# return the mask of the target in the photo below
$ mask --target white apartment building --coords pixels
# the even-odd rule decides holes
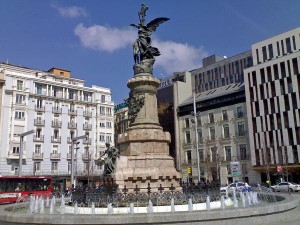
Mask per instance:
[[[289,180],[300,183],[300,88],[300,75],[299,71],[300,57],[300,27],[289,31],[254,44],[252,45],[253,63],[253,67],[244,70],[247,107],[248,114],[249,136],[253,168],[262,173],[262,179],[267,180],[269,175],[272,183],[278,181],[282,174],[278,174],[276,169],[277,165],[283,165],[284,171],[289,173]]]
[[[70,77],[70,71],[54,68],[46,72],[7,64],[0,62],[0,72],[4,75],[5,84],[2,90],[1,131],[0,154],[0,175],[14,175],[18,173],[19,161],[20,139],[17,135],[34,129],[34,133],[24,137],[23,152],[22,175],[50,175],[54,177],[65,187],[69,186],[71,163],[71,139],[85,134],[89,138],[78,140],[75,146],[75,179],[80,183],[84,184],[88,179],[99,177],[102,170],[97,161],[101,152],[105,150],[105,142],[111,142],[113,146],[114,128],[114,104],[111,99],[111,93],[110,89],[96,86],[86,87],[83,80]]]
[[[214,182],[220,181],[222,186],[223,185],[236,181],[243,181],[253,183],[258,182],[259,177],[257,173],[251,170],[250,151],[248,139],[247,124],[247,117],[244,87],[243,83],[232,84],[212,90],[196,94],[197,121],[198,149],[200,161],[200,166],[201,180],[205,181]],[[196,183],[198,179],[196,141],[196,131],[193,111],[193,97],[190,97],[178,107],[180,133],[181,153],[181,162],[185,179],[188,177],[184,168],[188,167],[192,167],[192,175],[189,177]],[[236,176],[231,175],[231,162],[240,162],[240,175]]]

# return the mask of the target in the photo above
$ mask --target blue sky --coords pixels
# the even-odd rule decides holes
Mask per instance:
[[[137,37],[137,31],[128,24],[138,23],[138,14],[141,3],[145,3],[149,8],[146,17],[146,23],[158,17],[167,17],[171,19],[160,26],[152,36],[153,46],[158,47],[162,55],[157,57],[154,70],[154,75],[159,78],[166,77],[177,71],[190,70],[201,66],[203,57],[214,54],[229,57],[251,49],[251,44],[300,26],[300,0],[294,0],[155,0],[149,1],[126,0],[0,0],[0,61],[36,69],[45,70],[56,67],[72,71],[70,76],[85,80],[86,86],[96,85],[112,89],[112,98],[116,104],[121,103],[128,95],[127,81],[133,76],[133,69],[132,43]]]

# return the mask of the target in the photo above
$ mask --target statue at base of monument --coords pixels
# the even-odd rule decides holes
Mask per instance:
[[[111,147],[109,143],[106,143],[106,148],[107,148],[104,153],[100,156],[100,162],[104,164],[104,171],[103,175],[105,176],[109,175],[114,172],[117,158],[119,157],[119,151],[117,148],[113,147]]]

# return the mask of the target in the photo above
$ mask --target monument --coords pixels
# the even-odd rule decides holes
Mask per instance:
[[[120,189],[125,187],[129,189],[139,188],[141,192],[146,189],[149,184],[151,185],[151,190],[157,190],[160,186],[165,188],[172,187],[180,191],[179,179],[180,181],[180,175],[175,168],[174,160],[169,154],[169,144],[171,139],[169,132],[164,132],[159,123],[157,108],[157,90],[161,81],[153,76],[153,65],[155,61],[155,57],[160,55],[159,50],[151,45],[151,36],[159,25],[169,20],[168,18],[161,17],[153,20],[146,24],[145,19],[148,8],[145,4],[142,4],[141,9],[138,14],[139,18],[139,24],[130,24],[138,29],[138,38],[133,44],[134,68],[134,76],[128,81],[127,85],[130,90],[129,97],[126,101],[128,105],[128,115],[130,122],[129,126],[126,132],[118,136],[118,140],[120,156],[117,161],[115,171],[112,175],[112,177]]]

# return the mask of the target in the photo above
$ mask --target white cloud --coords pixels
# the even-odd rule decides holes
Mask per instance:
[[[96,50],[105,51],[110,53],[120,49],[125,48],[132,45],[132,44],[137,37],[137,31],[128,28],[124,29],[113,28],[101,25],[97,25],[86,27],[82,24],[78,24],[73,32],[79,37],[81,42],[83,46]],[[161,53],[161,55],[157,57],[154,65],[160,67],[167,72],[170,73],[177,71],[191,70],[198,67],[202,65],[202,58],[208,55],[202,48],[197,48],[188,44],[178,43],[171,41],[163,41],[159,40],[154,37],[153,39],[152,46],[158,48]]]
[[[127,45],[132,44],[137,35],[133,30],[127,29],[120,29],[102,26],[103,25],[96,25],[89,27],[85,27],[82,23],[76,26],[74,31],[76,35],[80,38],[81,43],[86,47],[96,50],[106,51],[109,52],[113,52],[119,49],[127,47]]]
[[[79,17],[81,16],[86,17],[88,14],[84,8],[79,7],[75,6],[63,7],[52,4],[51,6],[58,11],[61,16],[65,17],[74,18]]]
[[[202,65],[202,59],[208,55],[206,51],[203,50],[203,47],[199,48],[186,44],[173,42],[174,41],[167,41],[153,40],[153,46],[158,48],[161,52],[161,56],[157,57],[155,65],[162,67],[165,71],[170,73],[174,72],[194,69]]]

